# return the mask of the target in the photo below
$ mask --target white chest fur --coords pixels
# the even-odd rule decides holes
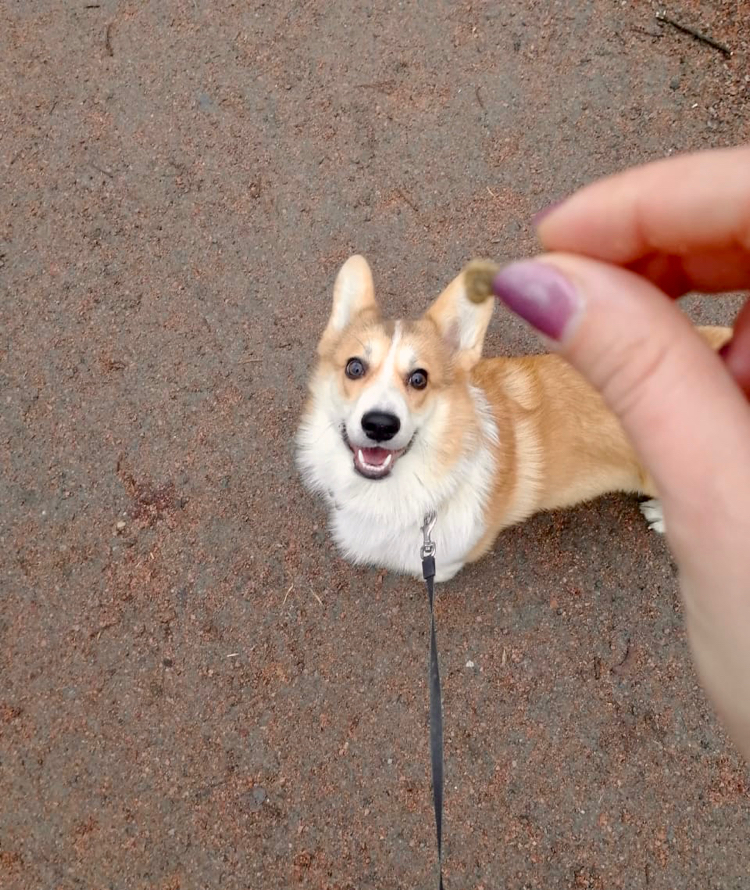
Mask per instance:
[[[343,555],[353,562],[380,566],[398,572],[421,577],[421,565],[420,548],[423,541],[421,527],[425,514],[406,524],[391,522],[375,522],[355,509],[345,507],[335,508],[331,509],[331,527],[334,538]],[[436,581],[445,581],[454,576],[464,564],[469,554],[482,536],[484,529],[482,504],[475,491],[463,485],[461,490],[439,508],[437,521],[432,533],[432,539],[436,545]]]

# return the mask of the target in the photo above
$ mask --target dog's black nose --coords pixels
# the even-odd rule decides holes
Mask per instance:
[[[370,439],[379,442],[390,440],[399,432],[400,426],[400,421],[398,417],[392,414],[378,411],[369,411],[363,415],[361,424],[364,431]]]

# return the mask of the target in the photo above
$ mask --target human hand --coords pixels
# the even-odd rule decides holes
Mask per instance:
[[[549,254],[503,268],[494,279],[494,291],[508,307],[534,325],[598,389],[623,426],[660,491],[668,541],[677,560],[689,639],[700,678],[738,747],[750,758],[750,407],[744,396],[750,395],[750,299],[737,317],[733,339],[719,357],[712,351],[670,299],[694,289],[709,293],[750,288],[750,146],[683,156],[654,163],[596,182],[538,217],[538,233]]]

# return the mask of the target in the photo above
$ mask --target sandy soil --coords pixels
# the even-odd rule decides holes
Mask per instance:
[[[423,589],[412,581],[348,566],[332,551],[321,508],[301,489],[292,464],[292,438],[337,265],[355,249],[370,257],[384,303],[395,313],[417,313],[473,254],[505,259],[534,252],[532,212],[601,174],[667,153],[739,142],[750,135],[750,8],[747,3],[676,0],[668,13],[731,47],[731,57],[653,19],[657,3],[631,2],[260,3],[7,0],[0,13],[0,887],[59,890],[252,890],[293,887],[351,890],[433,887],[434,851],[426,727],[427,608]],[[612,497],[577,510],[540,517],[504,535],[493,554],[440,590],[438,616],[446,715],[446,873],[448,890],[516,888],[748,888],[748,773],[718,727],[694,676],[683,632],[674,567],[663,540],[647,532],[632,498]],[[498,312],[489,338],[491,352],[536,350],[536,341],[518,322]],[[728,322],[737,300],[691,303],[696,319]]]

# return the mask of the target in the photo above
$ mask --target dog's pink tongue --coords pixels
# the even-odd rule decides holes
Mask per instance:
[[[393,451],[380,447],[366,448],[356,448],[354,452],[354,460],[355,468],[363,475],[372,479],[377,479],[385,477],[390,472],[395,458]]]
[[[393,453],[386,449],[378,447],[373,448],[364,448],[360,449],[364,460],[369,466],[379,466],[385,463],[389,456]]]

